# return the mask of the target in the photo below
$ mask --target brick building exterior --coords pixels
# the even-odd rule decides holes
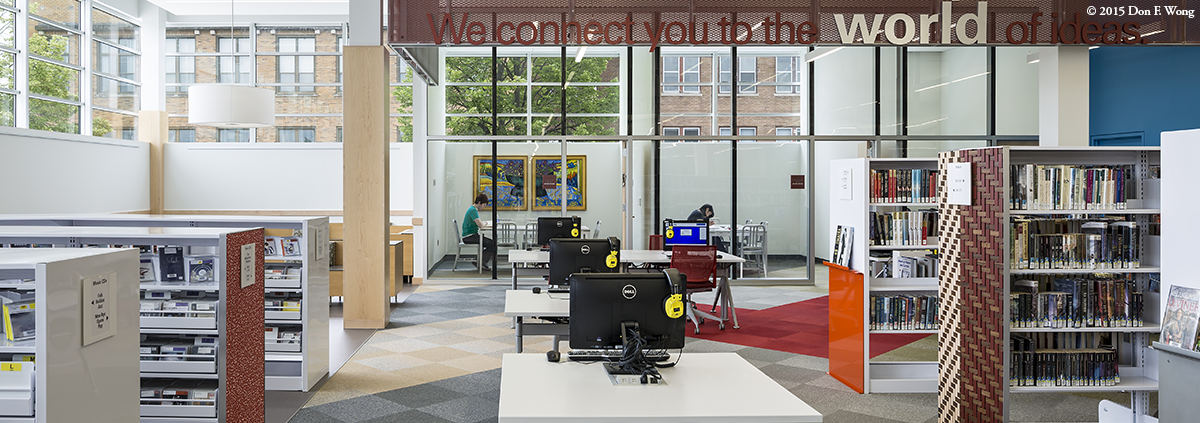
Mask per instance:
[[[666,82],[662,82],[661,106],[663,135],[696,135],[701,136],[739,134],[731,129],[732,91],[738,91],[738,125],[744,135],[777,135],[777,129],[784,128],[792,132],[779,134],[788,135],[806,132],[803,114],[807,113],[807,99],[802,93],[807,92],[807,80],[800,67],[806,66],[802,57],[748,57],[736,71],[727,69],[731,76],[726,80],[735,79],[740,72],[744,75],[738,86],[722,89],[715,85],[705,85],[688,90],[681,86],[672,86]],[[697,69],[700,83],[713,84],[715,72],[719,72],[712,56],[664,56],[661,69],[671,69],[667,62],[685,57],[698,58],[698,66],[685,62],[677,66],[681,71]],[[790,69],[790,78],[797,85],[767,85],[788,82],[780,80],[777,64],[786,60]],[[713,129],[714,90],[716,92],[715,107],[717,131]],[[722,133],[720,128],[726,128],[730,133]],[[664,81],[671,80],[662,75],[658,75]],[[753,79],[746,79],[752,71]],[[751,61],[754,69],[748,66]],[[754,128],[751,134],[748,128]]]

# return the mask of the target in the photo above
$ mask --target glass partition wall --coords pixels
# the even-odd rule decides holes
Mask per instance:
[[[530,246],[525,224],[540,216],[580,216],[584,226],[604,237],[619,236],[625,249],[647,248],[649,236],[660,233],[663,219],[683,219],[706,203],[714,207],[714,234],[729,252],[753,259],[734,274],[742,283],[807,284],[819,279],[817,259],[829,257],[827,227],[828,161],[848,157],[935,157],[938,151],[1004,143],[1037,141],[1037,65],[1025,63],[1018,49],[999,47],[846,47],[809,61],[810,47],[693,47],[659,46],[656,50],[589,46],[585,47],[444,47],[444,85],[429,88],[429,170],[427,227],[446,229],[429,235],[430,279],[479,277],[473,263],[454,263],[465,211],[477,193],[486,193],[494,202],[480,212],[481,220],[501,222],[484,234],[500,243],[496,278],[510,277],[506,251]],[[756,227],[768,234],[760,246],[742,233]],[[461,255],[475,255],[474,245],[463,248]]]

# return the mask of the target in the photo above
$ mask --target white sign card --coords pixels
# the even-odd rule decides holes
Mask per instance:
[[[316,253],[315,261],[324,261],[328,256],[328,249],[329,245],[327,228],[318,226],[316,229],[315,243],[316,243],[315,249]]]
[[[853,168],[845,168],[841,170],[841,175],[838,182],[837,190],[839,193],[839,199],[844,200],[852,200],[853,196],[853,189],[852,180]]]
[[[82,328],[83,336],[82,345],[86,346],[113,336],[115,331],[113,326],[115,322],[111,320],[110,310],[113,305],[112,300],[112,284],[116,279],[116,272],[110,272],[103,275],[83,278],[81,282],[82,286],[83,305],[82,310]]]
[[[256,247],[254,243],[242,245],[240,251],[241,279],[241,287],[244,288],[254,284],[255,282],[255,271],[256,264],[255,255]]]
[[[949,204],[970,206],[972,201],[971,163],[951,163],[947,177],[947,200]]]

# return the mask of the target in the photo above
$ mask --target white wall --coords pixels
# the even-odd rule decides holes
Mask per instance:
[[[0,184],[0,213],[98,213],[144,211],[149,210],[149,145],[143,142],[75,135],[60,134],[17,128],[5,128],[0,131],[0,167],[5,175]]]
[[[942,134],[950,134],[961,135],[965,134],[982,135],[987,134],[987,76],[986,49],[970,47],[949,48],[941,53],[943,73],[948,84],[936,90],[941,92],[942,113],[946,118],[945,123],[942,127]]]
[[[1200,235],[1200,227],[1195,218],[1196,210],[1200,208],[1200,200],[1194,194],[1194,169],[1196,157],[1200,156],[1200,129],[1181,131],[1161,132],[1161,152],[1162,178],[1161,193],[1162,229],[1160,252],[1162,283],[1160,289],[1161,298],[1168,296],[1171,285],[1180,285],[1200,290],[1200,284],[1191,265],[1195,258],[1192,252],[1196,237]],[[1159,300],[1158,319],[1166,312],[1166,300]]]
[[[341,210],[343,202],[342,146],[336,143],[314,144],[167,143],[164,153],[165,210],[300,210],[325,211]],[[394,142],[391,146],[390,192],[391,210],[412,210],[414,205],[411,172],[406,172],[412,162],[412,144]]]

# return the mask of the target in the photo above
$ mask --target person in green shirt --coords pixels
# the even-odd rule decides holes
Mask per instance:
[[[484,250],[483,255],[480,259],[479,265],[482,266],[482,270],[487,271],[491,270],[487,263],[493,261],[495,257],[496,247],[494,240],[483,236],[479,232],[480,227],[483,226],[482,222],[479,217],[478,209],[486,206],[489,200],[486,194],[481,193],[475,197],[473,205],[466,210],[463,220],[462,227],[463,242],[467,244],[479,244],[482,237]]]

